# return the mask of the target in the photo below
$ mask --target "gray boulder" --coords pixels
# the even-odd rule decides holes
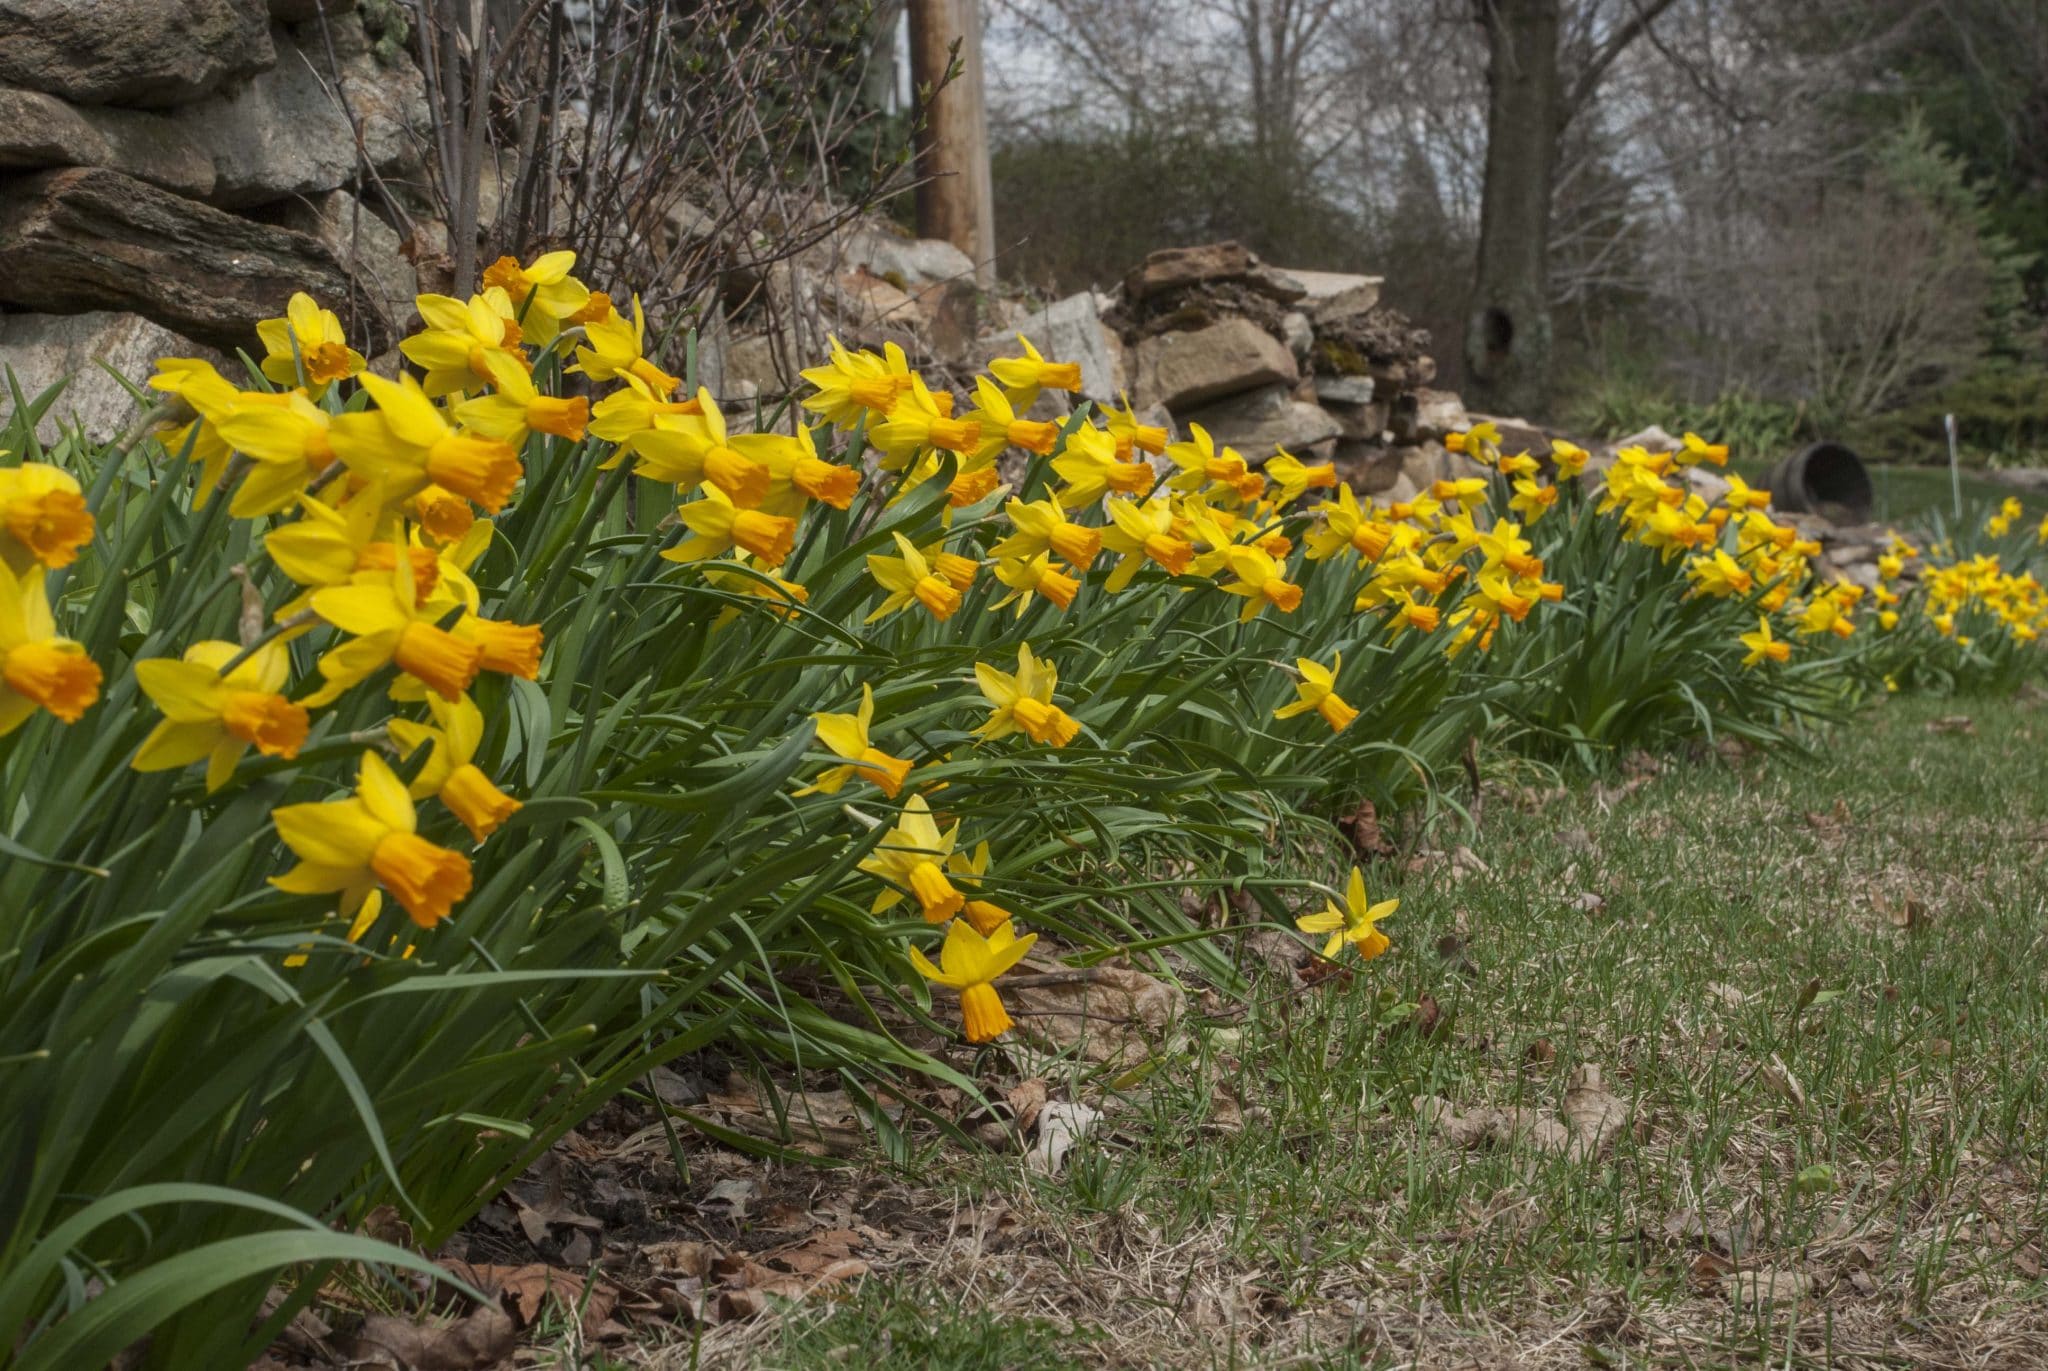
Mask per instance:
[[[1144,339],[1137,345],[1133,391],[1139,404],[1162,403],[1175,411],[1274,383],[1290,389],[1299,381],[1299,367],[1289,350],[1251,320],[1239,317],[1225,319],[1191,332],[1167,332]]]
[[[1274,385],[1195,410],[1179,413],[1186,424],[1201,424],[1220,446],[1234,446],[1252,466],[1259,466],[1280,447],[1305,460],[1323,460],[1332,456],[1341,431],[1336,421],[1318,406],[1293,399],[1285,386]]]
[[[74,106],[46,92],[0,86],[0,168],[38,168],[72,166],[107,167],[181,194],[202,197],[211,193],[216,178],[211,158],[172,119],[153,113],[96,106]]]
[[[0,0],[0,82],[55,94],[75,103],[159,107],[181,105],[202,98],[231,81],[267,68],[275,62],[266,0]]]
[[[292,292],[302,290],[321,300],[339,300],[348,294],[349,278],[330,250],[314,237],[237,217],[106,169],[70,169],[43,172],[0,183],[0,303],[28,310],[62,313],[106,309],[137,312],[170,329],[221,347],[253,346],[255,322],[282,314]],[[394,337],[386,314],[366,307],[357,345],[366,355],[382,351]]]
[[[75,423],[95,442],[111,439],[132,425],[140,409],[131,394],[108,369],[139,387],[153,372],[157,358],[198,356],[226,368],[227,358],[135,314],[96,311],[71,315],[15,314],[0,316],[0,356],[24,396],[33,401],[49,387],[63,381],[64,389],[46,410],[36,432],[42,441],[55,442],[63,429]],[[0,425],[11,416],[11,394],[0,385]]]
[[[1115,403],[1125,385],[1122,346],[1102,319],[1103,302],[1093,291],[1083,291],[1013,319],[1009,333],[984,340],[984,358],[1024,355],[1014,336],[1021,333],[1049,360],[1079,362],[1082,372],[1081,396],[1101,404]]]
[[[362,130],[361,160],[381,174],[403,174],[418,164],[413,131],[425,125],[424,85],[410,65],[384,68],[370,55],[358,20],[336,23],[338,66],[330,61],[319,34],[309,28],[300,42],[281,28],[275,31],[276,65],[244,84],[180,111],[175,118],[186,134],[211,157],[217,179],[209,200],[225,207],[242,207],[333,189],[351,181],[358,171],[357,128]]]
[[[339,189],[282,203],[272,217],[279,226],[318,239],[349,274],[354,285],[347,300],[322,300],[350,326],[362,300],[401,329],[409,327],[416,313],[415,299],[419,292],[418,272],[404,254],[399,233],[348,190]]]

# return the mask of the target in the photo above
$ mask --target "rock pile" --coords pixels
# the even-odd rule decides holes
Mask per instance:
[[[417,280],[395,222],[419,234],[426,203],[424,81],[401,45],[367,28],[354,0],[0,0],[0,316],[0,356],[28,395],[69,374],[79,376],[58,411],[101,433],[127,414],[128,398],[89,363],[250,346],[256,320],[279,314],[293,289],[310,289],[337,310],[372,352],[389,347],[411,320]]]

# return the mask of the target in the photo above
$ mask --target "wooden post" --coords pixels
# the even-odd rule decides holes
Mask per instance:
[[[924,113],[924,126],[918,136],[918,173],[926,179],[917,188],[917,222],[920,235],[949,241],[975,260],[977,284],[993,285],[994,236],[978,0],[910,0],[908,7],[912,79],[918,89],[936,91]],[[956,79],[946,82],[956,45],[962,70]]]

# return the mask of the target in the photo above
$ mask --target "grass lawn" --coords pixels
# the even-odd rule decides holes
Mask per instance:
[[[2042,1063],[2048,1060],[2048,712],[2031,702],[1910,701],[1879,708],[1801,757],[1674,760],[1603,787],[1563,790],[1530,773],[1489,777],[1482,826],[1468,853],[1369,873],[1374,893],[1400,896],[1387,957],[1311,984],[1276,970],[1248,1013],[1209,1000],[1189,1028],[1186,1054],[1140,1080],[1053,1083],[1106,1104],[1108,1118],[1051,1179],[1006,1156],[937,1143],[905,1168],[777,1169],[814,1210],[844,1206],[884,1253],[845,1294],[598,1365],[832,1367],[1283,1366],[1572,1367],[1576,1366],[2005,1367],[2048,1364],[2048,1176]],[[976,1063],[999,1088],[1019,1074],[987,1056]]]

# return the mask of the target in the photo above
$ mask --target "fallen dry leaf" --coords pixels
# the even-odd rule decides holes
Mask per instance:
[[[1923,931],[1927,925],[1927,910],[1921,902],[1909,895],[1900,897],[1895,903],[1880,894],[1872,897],[1873,908],[1894,927],[1911,932]]]
[[[1793,1305],[1799,1302],[1811,1288],[1811,1278],[1800,1271],[1747,1271],[1737,1273],[1729,1284],[1730,1298],[1746,1308],[1765,1305]]]
[[[1057,1173],[1075,1142],[1086,1135],[1101,1120],[1102,1114],[1088,1105],[1067,1101],[1048,1102],[1040,1111],[1037,1122],[1037,1135],[1027,1154],[1027,1162],[1035,1169],[1049,1175]]]
[[[1478,1106],[1460,1111],[1437,1096],[1420,1096],[1414,1102],[1423,1125],[1456,1147],[1473,1148],[1485,1145],[1511,1146],[1523,1138],[1540,1151],[1561,1151],[1570,1145],[1570,1134],[1563,1124],[1532,1108]]]
[[[1796,1109],[1805,1108],[1806,1096],[1800,1083],[1778,1054],[1773,1053],[1769,1061],[1759,1070],[1759,1075],[1766,1085]]]
[[[1397,847],[1383,832],[1379,823],[1375,807],[1370,800],[1361,800],[1356,809],[1339,821],[1341,830],[1349,840],[1359,859],[1363,862],[1394,856]]]
[[[504,1310],[486,1304],[460,1319],[417,1322],[400,1316],[370,1315],[353,1338],[349,1354],[352,1367],[390,1368],[394,1371],[474,1371],[495,1365],[512,1354],[516,1340],[513,1320]]]
[[[1965,715],[1942,716],[1927,722],[1926,731],[1931,734],[1948,735],[1975,736],[1976,731],[1971,716]]]
[[[1602,1156],[1627,1121],[1628,1109],[1625,1103],[1605,1088],[1601,1067],[1588,1062],[1575,1071],[1563,1105],[1563,1112],[1571,1137],[1568,1153],[1576,1160]]]
[[[443,1261],[442,1266],[458,1278],[497,1298],[520,1327],[530,1327],[538,1318],[542,1305],[552,1297],[566,1313],[578,1315],[586,1335],[592,1335],[608,1318],[617,1301],[617,1291],[602,1281],[587,1287],[585,1277],[578,1272],[535,1262],[516,1266]]]
[[[1185,1013],[1185,997],[1180,988],[1130,967],[1099,966],[1084,975],[1043,984],[1021,984],[1004,990],[1020,1034],[1036,1045],[1059,1053],[1077,1049],[1087,1062],[1132,1068],[1152,1058],[1156,1052],[1169,1049]]]

